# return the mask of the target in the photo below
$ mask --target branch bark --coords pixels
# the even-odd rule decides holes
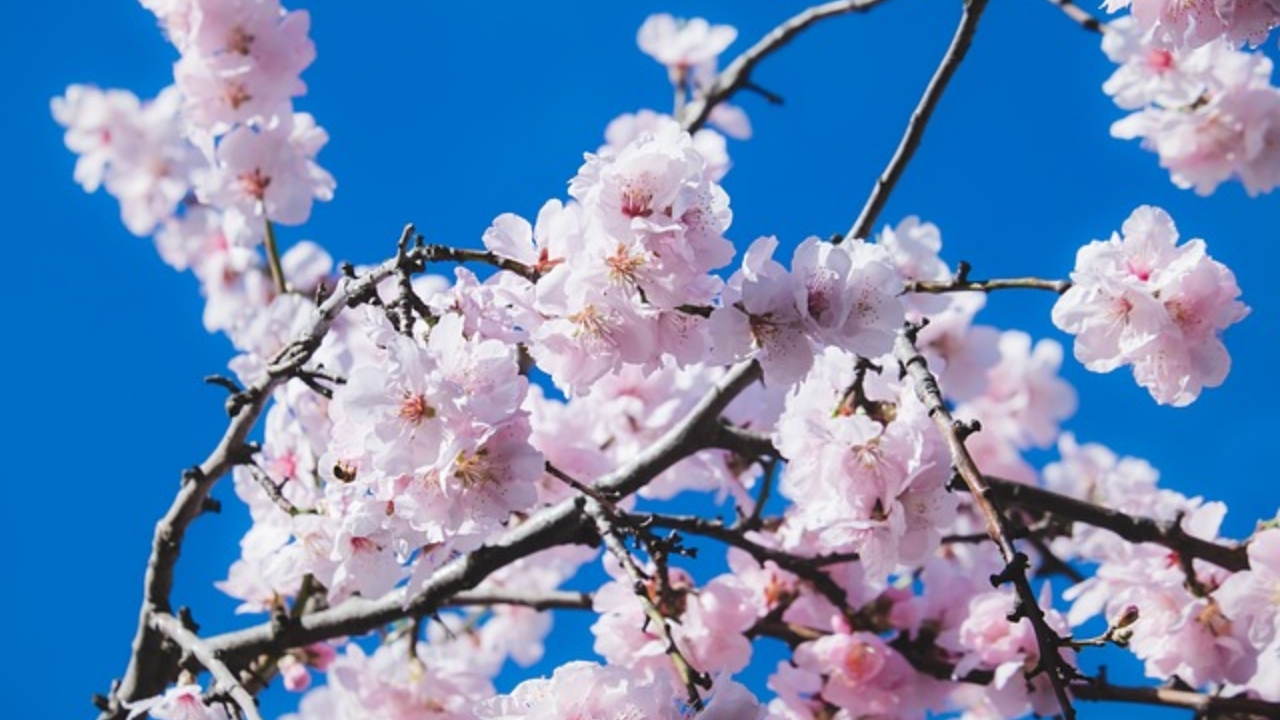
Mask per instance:
[[[821,21],[832,17],[869,10],[886,0],[838,0],[809,8],[787,20],[773,29],[751,47],[736,57],[717,77],[710,87],[696,96],[682,108],[679,119],[683,128],[691,133],[701,128],[714,108],[731,97],[740,90],[751,87],[751,73],[760,62],[786,45],[799,34]]]
[[[263,720],[258,710],[255,699],[246,689],[212,649],[176,617],[166,613],[156,613],[151,616],[149,624],[152,629],[168,637],[194,658],[213,675],[219,689],[228,694],[248,720]]]
[[[967,53],[988,0],[964,0],[964,8],[961,19],[950,45],[907,124],[906,130],[888,165],[878,178],[860,214],[846,234],[845,238],[866,238],[893,189],[921,142],[925,129],[952,77]]]
[[[1014,546],[1007,520],[996,505],[994,493],[966,448],[960,425],[955,421],[946,405],[936,379],[928,368],[927,362],[915,346],[915,328],[906,328],[899,331],[894,348],[894,354],[904,373],[913,383],[917,396],[923,402],[945,441],[957,472],[972,493],[976,507],[984,518],[988,534],[995,543],[1006,565],[1005,570],[992,578],[993,584],[1012,583],[1017,596],[1013,620],[1025,616],[1031,623],[1037,639],[1040,668],[1047,674],[1065,720],[1074,720],[1075,714],[1066,687],[1078,674],[1062,657],[1060,651],[1061,639],[1049,625],[1027,576],[1028,558]]]

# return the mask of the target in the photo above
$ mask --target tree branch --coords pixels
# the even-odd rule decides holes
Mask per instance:
[[[1072,720],[1076,717],[1065,686],[1078,674],[1060,655],[1061,638],[1048,625],[1046,618],[1027,577],[1028,557],[1014,547],[1007,521],[996,505],[994,493],[966,448],[961,427],[953,418],[944,400],[936,379],[928,368],[927,362],[915,346],[915,335],[919,328],[909,327],[899,331],[894,347],[894,354],[906,376],[911,379],[918,397],[923,402],[945,441],[956,470],[973,495],[974,502],[985,521],[987,532],[995,543],[1006,565],[1004,571],[991,579],[993,584],[1012,583],[1017,595],[1013,620],[1025,616],[1031,623],[1037,639],[1040,668],[1046,672],[1065,719]]]
[[[971,268],[968,262],[961,261],[956,272],[951,279],[944,281],[910,281],[905,284],[904,293],[915,293],[936,294],[967,291],[990,292],[1009,289],[1032,289],[1045,290],[1059,294],[1065,293],[1072,285],[1071,281],[1059,280],[1049,280],[1029,277],[983,280],[970,280],[968,276]]]
[[[1250,569],[1246,547],[1222,545],[1187,534],[1179,523],[1129,515],[1123,512],[1077,499],[1041,488],[994,477],[986,476],[991,493],[1002,501],[1027,509],[1106,529],[1133,543],[1152,543],[1172,550],[1182,557],[1205,560],[1233,572]]]
[[[839,0],[811,7],[783,22],[738,56],[720,73],[712,84],[686,104],[678,118],[684,130],[693,133],[704,125],[712,110],[740,90],[753,88],[751,74],[755,67],[768,56],[785,46],[798,35],[810,27],[827,18],[858,12],[864,12],[886,0]]]
[[[1053,4],[1059,7],[1066,16],[1078,24],[1085,30],[1101,34],[1106,32],[1106,24],[1079,6],[1072,0],[1048,0]]]
[[[1241,696],[1229,697],[1165,687],[1133,687],[1112,685],[1102,677],[1086,682],[1073,683],[1071,693],[1078,699],[1088,701],[1111,701],[1190,709],[1195,711],[1197,718],[1241,717],[1280,718],[1280,703]]]
[[[209,671],[216,681],[220,690],[226,692],[241,710],[247,720],[262,720],[255,699],[240,683],[235,676],[210,647],[176,617],[166,613],[154,613],[149,619],[149,626],[154,630],[168,637]]]
[[[910,161],[921,141],[926,127],[949,82],[968,51],[988,0],[964,0],[964,9],[960,23],[942,60],[909,120],[904,134],[888,165],[878,178],[874,187],[860,214],[844,237],[850,238],[867,238],[879,214],[906,166]]]
[[[705,705],[698,687],[710,685],[710,678],[693,666],[677,646],[666,616],[655,602],[646,578],[625,546],[615,527],[616,519],[605,506],[592,499],[587,499],[583,507],[594,522],[595,528],[606,548],[617,560],[632,583],[634,593],[640,602],[648,622],[656,626],[666,644],[665,652],[671,661],[684,687],[690,706],[696,711],[701,711]],[[659,588],[654,591],[662,602],[662,592],[667,588]]]
[[[552,591],[530,592],[513,589],[493,589],[485,590],[459,592],[441,606],[450,607],[511,605],[527,607],[539,611],[558,609],[592,609],[593,597],[591,593],[576,591]]]

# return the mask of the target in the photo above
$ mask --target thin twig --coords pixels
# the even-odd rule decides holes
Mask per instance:
[[[1086,30],[1100,34],[1106,32],[1107,25],[1071,0],[1048,0],[1053,4],[1059,7],[1065,15]]]
[[[826,556],[808,557],[794,555],[785,551],[773,549],[750,540],[741,532],[726,526],[722,522],[696,517],[655,514],[632,514],[630,516],[638,525],[668,528],[715,539],[745,551],[763,566],[768,561],[806,581],[824,596],[850,620],[854,618],[856,609],[849,606],[847,594],[831,577],[819,568],[832,564]],[[857,556],[840,558],[841,562],[856,560]]]
[[[684,687],[691,707],[696,711],[701,711],[705,706],[698,686],[709,686],[710,680],[686,659],[675,641],[667,618],[659,608],[650,594],[648,581],[625,546],[615,527],[617,520],[603,505],[589,499],[584,503],[584,511],[594,522],[597,531],[606,548],[618,561],[632,583],[634,591],[650,623],[656,626],[666,644],[665,652],[671,660]]]
[[[300,509],[284,496],[282,490],[284,482],[277,484],[264,469],[254,462],[246,465],[250,473],[267,496],[274,504],[288,515],[293,516],[305,513],[314,513],[310,510],[305,511]]]
[[[988,0],[964,0],[964,9],[960,23],[941,62],[927,86],[921,100],[912,114],[900,143],[886,168],[878,178],[873,189],[857,219],[846,234],[846,238],[867,238],[879,214],[900,177],[920,144],[926,127],[949,82],[968,51]]]
[[[262,720],[254,698],[208,645],[193,632],[186,628],[178,618],[166,613],[156,613],[150,617],[149,624],[154,630],[168,637],[209,671],[216,681],[219,689],[227,694],[240,709],[248,720]]]
[[[856,12],[864,12],[886,0],[840,0],[811,7],[783,22],[728,64],[725,68],[705,90],[695,95],[684,107],[679,116],[682,127],[690,133],[702,127],[715,107],[743,89],[756,89],[751,81],[751,73],[762,60],[783,47],[803,31],[825,19]]]
[[[982,280],[973,280],[954,278],[944,281],[910,281],[905,284],[904,293],[936,294],[967,291],[988,292],[1012,289],[1029,289],[1044,290],[1059,294],[1065,293],[1071,286],[1071,282],[1064,280],[1050,280],[1030,277]]]

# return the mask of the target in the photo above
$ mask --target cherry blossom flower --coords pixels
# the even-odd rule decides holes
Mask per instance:
[[[314,200],[332,200],[335,183],[333,177],[315,163],[314,157],[328,141],[328,134],[317,126],[310,114],[298,113],[288,121],[263,130],[240,125],[220,141],[217,147],[217,168],[199,178],[197,191],[202,201],[248,218],[260,218],[288,225],[302,224],[309,217]]]
[[[64,96],[51,101],[54,118],[67,129],[65,141],[68,148],[79,155],[74,177],[88,193],[103,185],[120,202],[122,218],[127,228],[136,235],[147,235],[159,224],[171,218],[191,188],[192,176],[202,164],[199,153],[184,136],[179,110],[180,98],[177,90],[171,87],[164,90],[153,100],[144,103],[131,93],[119,90],[103,91],[89,86],[71,85]]]
[[[1177,246],[1178,233],[1171,218],[1162,209],[1146,206],[1136,209],[1109,241],[1095,241],[1079,250],[1071,287],[1053,307],[1053,321],[1058,328],[1075,335],[1074,354],[1088,369],[1103,373],[1125,364],[1133,364],[1135,378],[1159,403],[1180,406],[1193,402],[1203,387],[1216,387],[1224,381],[1231,361],[1218,335],[1248,314],[1249,308],[1237,300],[1240,291],[1230,270],[1206,255],[1204,240],[1196,239]]]
[[[1269,30],[1280,24],[1280,5],[1273,0],[1106,0],[1104,6],[1107,11],[1112,13],[1127,7],[1140,28],[1161,45],[1197,47],[1224,37],[1236,44],[1246,41],[1256,45],[1264,40]]]
[[[637,42],[641,50],[668,68],[673,83],[682,83],[689,70],[699,65],[712,61],[737,38],[737,29],[727,25],[712,25],[702,18],[678,19],[668,14],[655,14],[649,16],[638,31]]]
[[[145,714],[157,720],[231,720],[231,716],[224,705],[218,704],[209,705],[205,703],[201,686],[193,684],[182,684],[168,689],[164,694],[127,705],[130,720]]]

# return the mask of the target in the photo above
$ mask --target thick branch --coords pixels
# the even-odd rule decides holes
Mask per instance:
[[[1187,534],[1179,523],[1135,516],[1033,486],[988,476],[986,480],[993,495],[1003,502],[1031,510],[1110,530],[1126,540],[1135,543],[1151,543],[1168,548],[1183,557],[1201,559],[1233,572],[1250,569],[1247,553],[1245,546],[1225,546]]]
[[[576,591],[541,591],[535,592],[506,589],[492,589],[494,590],[466,591],[458,593],[441,606],[446,607],[513,605],[525,607],[540,611],[559,609],[591,609],[593,601],[592,593]]]
[[[217,683],[218,689],[230,696],[243,713],[247,720],[262,720],[254,698],[240,683],[232,672],[218,657],[216,653],[193,632],[187,629],[177,617],[166,613],[156,613],[151,616],[149,624],[156,631],[164,634],[194,658],[211,673]]]
[[[684,129],[692,133],[703,126],[714,107],[727,100],[740,90],[751,88],[751,72],[765,58],[783,47],[803,31],[827,18],[858,12],[864,12],[886,0],[840,0],[811,7],[780,24],[732,61],[706,90],[700,93],[684,106],[679,118]]]
[[[964,9],[961,20],[950,45],[912,115],[901,140],[889,163],[878,179],[860,214],[845,236],[849,238],[868,238],[877,218],[898,180],[920,144],[926,127],[949,82],[968,51],[988,0],[964,0]]]
[[[1190,709],[1196,712],[1196,718],[1250,717],[1275,719],[1280,717],[1280,703],[1240,696],[1230,697],[1164,687],[1134,687],[1111,685],[1103,679],[1078,683],[1071,685],[1071,692],[1078,699],[1088,701],[1111,701]]]

